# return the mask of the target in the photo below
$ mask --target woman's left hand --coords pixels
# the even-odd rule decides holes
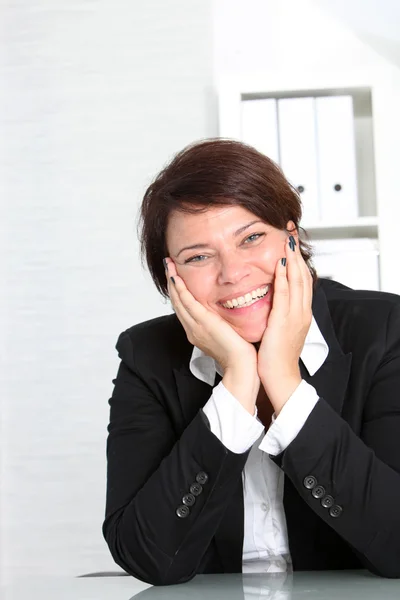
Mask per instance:
[[[274,291],[271,311],[269,315],[267,326],[261,341],[258,353],[258,373],[263,386],[277,415],[296,389],[302,380],[299,368],[299,360],[312,319],[313,278],[300,252],[298,238],[296,234],[294,251],[290,248],[289,237],[285,245],[286,266],[279,260],[275,270]]]

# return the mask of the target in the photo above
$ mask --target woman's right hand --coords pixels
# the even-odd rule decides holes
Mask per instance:
[[[251,414],[254,414],[254,409],[260,384],[257,368],[257,352],[254,346],[245,340],[220,316],[209,310],[196,300],[187,288],[183,280],[177,273],[175,265],[171,258],[166,258],[168,289],[171,302],[177,316],[185,330],[189,342],[217,361],[224,371],[223,382],[225,386]]]

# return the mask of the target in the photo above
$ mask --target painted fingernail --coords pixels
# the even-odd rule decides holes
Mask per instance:
[[[293,252],[295,250],[296,242],[293,236],[289,236],[289,246]]]
[[[172,277],[170,278],[173,284],[175,285],[175,281],[174,277]]]
[[[286,258],[282,258],[281,260],[281,264],[284,266],[286,266]]]
[[[165,270],[168,270],[168,266],[165,258],[163,258],[163,262]]]

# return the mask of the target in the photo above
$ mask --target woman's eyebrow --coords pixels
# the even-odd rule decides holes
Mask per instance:
[[[177,253],[176,258],[184,251],[186,250],[203,249],[209,247],[209,245],[204,243],[198,243],[200,244],[190,245],[192,246],[187,246],[183,248]]]
[[[210,247],[209,246],[209,244],[203,243],[198,243],[193,245],[184,247],[177,253],[176,258],[178,258],[181,253],[186,250],[202,249]],[[263,221],[259,220],[254,220],[241,227],[236,231],[233,233],[234,237],[236,237],[243,233],[244,231],[253,225],[257,223],[261,223],[265,224]]]
[[[237,230],[234,234],[235,238],[236,237],[242,233],[248,228],[253,225],[257,223],[261,223],[265,224],[263,221],[259,220],[254,220],[249,223],[243,226]]]

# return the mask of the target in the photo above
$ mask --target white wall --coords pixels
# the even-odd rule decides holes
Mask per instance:
[[[373,48],[384,57],[392,61],[398,66],[400,66],[400,3],[396,0],[318,0],[318,5],[324,7],[328,12],[336,16],[350,27],[357,35],[360,39]]]
[[[334,72],[353,72],[355,67],[361,68],[372,65],[382,64],[382,60],[375,52],[360,41],[351,31],[320,8],[318,1],[306,0],[214,0],[214,65],[217,82],[228,77],[266,75],[279,73],[287,78],[303,72],[314,71],[317,78],[319,73]]]
[[[168,311],[139,265],[135,225],[137,209],[147,183],[172,154],[191,141],[216,134],[216,110],[212,66],[211,9],[209,0],[111,0],[10,0],[2,4],[0,17],[3,25],[0,89],[7,91],[1,113],[1,126],[7,141],[0,154],[3,207],[0,223],[2,289],[0,310],[2,317],[2,376],[1,565],[5,574],[29,573],[74,574],[115,568],[101,534],[105,495],[105,444],[109,397],[118,362],[114,347],[118,333],[132,324]]]

